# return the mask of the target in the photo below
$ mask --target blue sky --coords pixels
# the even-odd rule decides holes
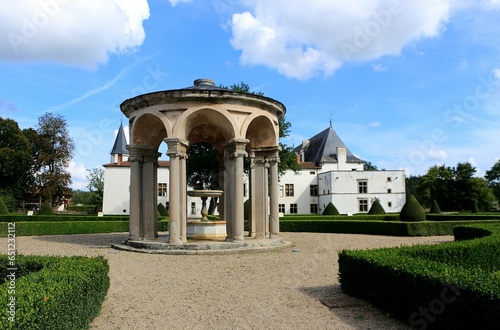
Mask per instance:
[[[147,92],[188,87],[198,78],[212,78],[218,84],[229,85],[243,81],[253,89],[281,102],[287,107],[286,119],[292,123],[291,133],[284,143],[297,145],[328,127],[331,116],[333,127],[353,153],[381,168],[407,170],[407,174],[419,175],[435,164],[454,166],[459,162],[472,162],[481,177],[500,157],[500,0],[427,0],[415,1],[393,0],[336,1],[332,0],[241,0],[102,0],[98,1],[68,0],[1,0],[0,8],[0,116],[15,119],[21,128],[34,127],[45,112],[59,113],[67,119],[68,127],[76,145],[76,151],[70,166],[74,188],[86,188],[85,170],[107,163],[117,129],[122,119],[118,104],[126,99]]]

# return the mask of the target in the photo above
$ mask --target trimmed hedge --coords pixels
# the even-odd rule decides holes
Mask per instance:
[[[5,302],[4,311],[0,315],[0,328],[5,329],[87,329],[92,320],[100,313],[101,307],[109,288],[110,282],[108,274],[109,266],[106,260],[102,257],[81,257],[29,256],[17,255],[15,261],[15,283],[6,277],[11,272],[6,270],[9,266],[9,258],[5,255],[0,255],[0,268],[3,274],[2,279],[6,281],[0,286],[0,301]],[[9,314],[10,308],[6,303],[11,301],[11,297],[15,297],[15,314]],[[15,317],[9,321],[10,316]]]
[[[64,222],[16,222],[16,228],[15,232],[16,236],[28,236],[51,235],[86,234],[121,232],[129,232],[129,223],[122,221],[66,221]],[[6,237],[8,234],[8,223],[0,223],[0,237]],[[168,220],[161,220],[158,224],[158,231],[168,231]]]
[[[500,214],[427,214],[426,217],[427,220],[438,221],[459,221],[463,220],[467,221],[476,220],[500,220]]]
[[[484,236],[479,239],[441,244],[369,250],[344,250],[339,253],[339,276],[342,290],[349,294],[363,298],[385,311],[393,314],[401,320],[421,329],[430,327],[440,329],[471,329],[479,327],[487,329],[496,328],[500,322],[500,282],[495,274],[500,270],[500,224],[478,226],[481,230],[471,229],[471,233],[462,236],[477,237]],[[489,231],[492,235],[484,238],[485,231]],[[467,227],[457,231],[468,231]]]
[[[369,235],[406,236],[430,236],[453,235],[453,228],[459,225],[463,225],[463,222],[454,222],[450,221],[444,222],[434,222],[426,221],[422,222],[378,221],[334,221],[328,220],[324,221],[316,220],[289,220],[285,221],[280,221],[280,232],[307,232],[330,233],[369,234]],[[490,222],[480,221],[470,221],[469,224],[484,224]]]
[[[390,214],[356,214],[351,216],[345,215],[312,215],[308,214],[302,215],[286,215],[280,218],[280,222],[283,221],[296,220],[294,221],[301,220],[331,220],[329,221],[336,220],[348,220],[352,221],[365,220],[378,220],[395,221],[399,221],[399,214],[394,213]]]
[[[431,208],[429,212],[431,214],[441,214],[441,211],[439,206],[436,200],[434,198],[433,201]]]
[[[130,216],[114,215],[99,217],[96,215],[38,215],[28,216],[25,214],[12,214],[8,215],[0,215],[0,222],[41,222],[48,221],[52,222],[73,221],[128,221]]]

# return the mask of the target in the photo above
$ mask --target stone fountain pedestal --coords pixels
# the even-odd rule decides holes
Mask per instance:
[[[214,221],[209,221],[207,217],[208,213],[207,206],[207,199],[210,197],[220,197],[224,191],[220,190],[192,190],[187,192],[188,195],[192,197],[200,197],[202,200],[202,208],[201,213],[202,217],[199,219],[188,219],[186,227],[186,236],[188,239],[203,240],[223,240],[227,237],[226,228],[226,221],[222,220]]]

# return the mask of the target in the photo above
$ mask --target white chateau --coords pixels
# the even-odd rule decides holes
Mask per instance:
[[[289,170],[279,179],[279,212],[283,214],[321,214],[327,205],[332,202],[341,214],[367,213],[374,201],[378,199],[386,212],[400,212],[405,202],[405,170],[363,171],[364,161],[353,155],[330,125],[330,127],[311,138],[294,149],[302,170],[297,173]],[[121,124],[111,152],[111,163],[103,165],[105,169],[104,182],[103,213],[107,215],[129,214],[130,200],[130,164],[128,160],[127,141]],[[159,160],[158,165],[158,184],[157,188],[158,202],[169,208],[169,162]],[[187,196],[187,213],[189,218],[195,218],[199,216],[201,211],[201,199]],[[249,180],[244,179],[244,197],[248,198]]]

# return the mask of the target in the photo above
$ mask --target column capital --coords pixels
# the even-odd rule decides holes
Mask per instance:
[[[127,145],[126,147],[130,154],[129,159],[130,162],[155,162],[161,155],[156,148],[150,146],[138,145]]]
[[[165,138],[164,140],[167,144],[168,145],[168,149],[166,153],[169,157],[173,158],[174,157],[178,157],[182,159],[187,159],[187,148],[189,145],[189,141],[180,138],[174,137],[170,138]]]

